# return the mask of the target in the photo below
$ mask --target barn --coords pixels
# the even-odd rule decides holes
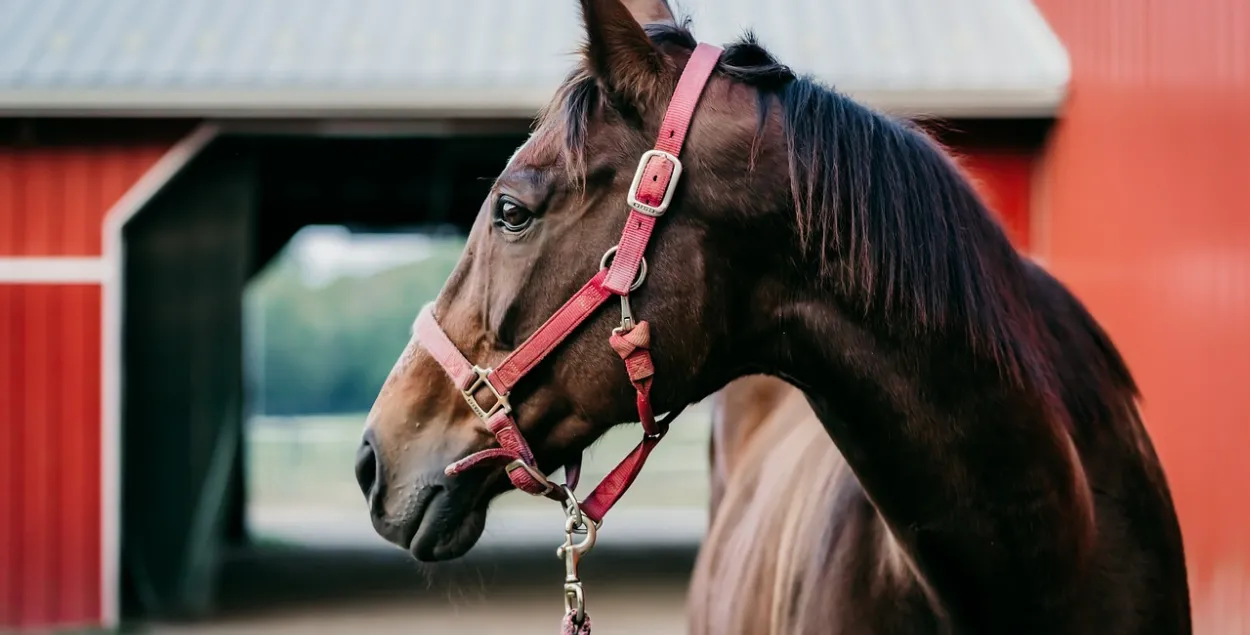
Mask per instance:
[[[301,2],[12,0],[0,11],[0,628],[116,627],[123,619],[198,614],[210,606],[220,550],[247,538],[242,529],[242,288],[300,227],[316,223],[401,230],[431,221],[467,226],[483,195],[481,177],[496,174],[568,68],[578,33],[575,4],[537,0],[435,2],[327,0]],[[1250,373],[1250,192],[1244,181],[1250,162],[1250,16],[1236,0],[1162,0],[1140,5],[1109,0],[789,1],[679,1],[707,42],[727,42],[749,25],[780,58],[879,109],[903,116],[924,116],[961,161],[1019,246],[1066,281],[1110,330],[1144,387],[1146,416],[1181,509],[1199,633],[1233,633],[1250,619],[1250,467],[1239,457],[1250,439],[1244,420],[1250,397],[1237,383]]]

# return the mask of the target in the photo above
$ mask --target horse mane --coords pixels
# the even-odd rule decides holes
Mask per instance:
[[[843,583],[848,571],[863,571],[867,577],[854,579],[873,593],[882,588],[909,589],[939,610],[932,588],[874,510],[851,470],[799,389],[772,377],[748,376],[729,383],[716,398],[714,438],[722,441],[712,457],[713,519],[691,582],[690,597],[692,632],[811,633],[826,632],[843,606],[820,594]],[[1029,263],[1026,271],[1034,297],[1051,308],[1045,314],[1045,342],[1079,352],[1057,362],[1064,400],[1080,434],[1116,435],[1124,447],[1135,447],[1148,456],[1155,454],[1133,402],[1138,390],[1124,360],[1100,326],[1073,295],[1038,266]],[[1156,463],[1147,467],[1145,479],[1166,492],[1166,477]],[[877,563],[862,570],[848,559],[858,556]]]
[[[757,139],[762,136],[772,108],[778,108],[786,149],[798,248],[822,281],[853,300],[858,311],[899,335],[950,334],[962,338],[976,356],[989,361],[1011,383],[1048,393],[1053,371],[1039,344],[1039,325],[1032,315],[1023,262],[997,221],[945,149],[915,124],[878,113],[780,63],[749,33],[726,47],[715,72],[755,88],[759,96]],[[588,131],[592,117],[606,109],[632,121],[637,115],[608,97],[588,69],[578,68],[563,83],[553,101],[539,116],[539,125],[561,125],[560,152],[574,182],[583,182]],[[655,44],[692,50],[697,43],[686,19],[678,25],[647,24],[646,31]]]

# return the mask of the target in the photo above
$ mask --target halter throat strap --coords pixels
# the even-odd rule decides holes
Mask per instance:
[[[530,494],[563,500],[567,490],[548,481],[515,421],[509,396],[514,386],[559,346],[570,334],[612,296],[621,298],[623,323],[609,335],[609,343],[623,361],[636,395],[636,404],[645,435],[639,445],[612,470],[581,505],[581,512],[597,524],[631,485],[677,412],[657,421],[651,407],[650,390],[655,371],[650,355],[651,327],[645,320],[634,322],[628,301],[630,292],[645,282],[646,266],[644,255],[657,221],[668,211],[683,169],[679,155],[704,88],[722,52],[718,47],[700,43],[689,59],[665,113],[655,147],[642,155],[627,197],[629,212],[619,243],[605,255],[598,272],[525,341],[494,368],[478,368],[462,354],[435,319],[432,304],[425,306],[418,318],[415,331],[419,341],[445,370],[469,405],[495,437],[500,447],[480,451],[446,467],[449,476],[481,465],[507,463],[507,475],[515,487]],[[581,458],[565,468],[568,489],[575,487]]]

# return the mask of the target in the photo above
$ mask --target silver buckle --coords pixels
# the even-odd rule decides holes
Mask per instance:
[[[652,149],[642,155],[627,196],[627,204],[636,211],[649,216],[658,217],[666,212],[674,194],[676,186],[683,169],[681,162],[675,155],[658,149]],[[637,195],[643,176],[649,161],[652,157],[662,157],[673,165],[673,170],[668,182],[667,187],[662,200],[658,206],[652,206],[645,204],[638,200]]]
[[[509,474],[515,470],[520,469],[529,473],[531,477],[544,486],[544,491],[533,495],[538,496],[544,496],[553,491],[557,487],[547,477],[532,466],[520,459],[515,459],[506,465],[505,469],[505,473]]]
[[[483,369],[475,365],[472,369],[477,377],[470,387],[461,391],[463,397],[475,414],[485,421],[501,410],[508,414],[512,411],[508,397],[509,393],[500,394],[487,378],[494,370],[489,368]],[[496,398],[496,403],[488,410],[483,408],[476,400],[475,394],[484,384]]]

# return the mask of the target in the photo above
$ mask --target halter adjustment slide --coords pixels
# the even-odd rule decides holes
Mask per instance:
[[[556,489],[556,485],[553,483],[535,467],[531,465],[522,459],[515,459],[507,464],[504,472],[510,475],[514,470],[520,469],[528,473],[537,482],[543,485],[544,490],[540,492],[535,492],[531,495],[538,496],[546,496]]]

